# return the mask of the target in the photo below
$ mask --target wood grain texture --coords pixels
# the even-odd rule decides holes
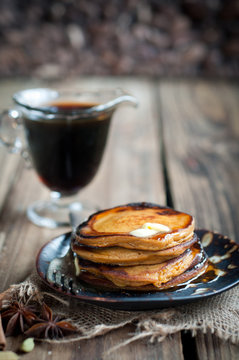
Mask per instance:
[[[234,345],[230,343],[227,341],[223,341],[221,340],[217,337],[208,332],[207,334],[198,333],[197,337],[196,338],[197,350],[199,355],[199,359],[212,360],[235,360],[239,359],[239,346]]]
[[[163,136],[169,182],[169,186],[174,207],[182,211],[188,212],[194,215],[198,227],[215,230],[239,242],[238,236],[239,232],[239,209],[238,205],[239,195],[239,145],[239,128],[238,86],[222,83],[214,83],[203,81],[185,81],[177,82],[169,81],[160,83],[158,90],[159,108],[163,125]],[[198,359],[229,359],[239,355],[239,346],[233,346],[229,342],[225,343],[212,335],[197,335],[196,340]]]
[[[109,139],[103,161],[99,171],[92,183],[78,197],[93,202],[103,208],[128,202],[145,200],[165,204],[165,193],[162,169],[160,163],[160,157],[157,133],[157,123],[158,117],[153,95],[155,88],[150,81],[129,79],[90,79],[86,78],[64,83],[64,87],[76,88],[107,88],[120,86],[132,92],[140,101],[140,107],[136,109],[122,107],[116,113],[112,123]],[[25,215],[27,205],[39,199],[43,200],[48,198],[48,191],[39,182],[33,170],[26,170],[20,163],[17,178],[8,189],[2,190],[5,194],[0,217],[0,245],[2,249],[0,253],[0,291],[4,290],[11,284],[24,280],[33,269],[37,253],[42,245],[55,236],[70,229],[62,229],[53,230],[43,229],[30,224]],[[173,359],[176,353],[178,359],[183,359],[182,348],[180,334],[176,334],[166,339],[163,343],[149,344],[145,341],[139,341],[127,346],[108,356],[104,355],[108,348],[115,345],[127,338],[129,332],[134,330],[133,326],[126,327],[100,337],[79,343],[59,345],[39,344],[34,350],[34,359],[58,359],[64,352],[64,359],[103,359],[108,360],[119,359]],[[20,340],[15,338],[8,341],[8,348],[18,349]],[[33,353],[23,356],[27,359],[32,359]],[[61,84],[56,84],[61,88]]]
[[[24,355],[24,359],[29,360],[33,358],[43,360],[47,359],[58,360],[64,352],[64,360],[92,359],[97,360],[126,360],[139,359],[156,360],[160,359],[171,360],[183,360],[182,348],[180,345],[180,335],[179,333],[173,336],[169,336],[164,342],[152,344],[146,341],[138,341],[128,346],[123,347],[114,352],[107,354],[108,349],[118,344],[121,339],[134,331],[133,324],[122,329],[113,331],[110,335],[106,335],[94,338],[90,340],[86,340],[68,345],[64,344],[60,344],[53,346],[47,343],[36,342],[34,352]],[[7,350],[18,352],[22,339],[23,338],[19,337],[17,338],[8,339]]]
[[[23,160],[19,162],[19,156],[17,155],[9,154],[5,148],[0,145],[0,185],[0,212],[3,205],[6,197],[14,184],[18,179],[20,169],[23,165]],[[5,110],[9,109],[13,107],[12,96],[13,94],[21,89],[33,87],[40,86],[41,82],[40,81],[28,80],[24,82],[22,81],[6,81],[1,81],[1,88],[0,109],[0,113]]]

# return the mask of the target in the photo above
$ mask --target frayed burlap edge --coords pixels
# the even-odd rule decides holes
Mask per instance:
[[[25,303],[30,303],[35,302],[39,304],[44,301],[51,307],[54,313],[70,322],[78,329],[78,333],[60,340],[56,340],[44,339],[44,341],[51,343],[65,342],[66,343],[78,341],[95,337],[125,326],[126,324],[133,323],[136,325],[136,331],[115,347],[110,349],[110,352],[139,339],[148,338],[150,342],[161,341],[167,336],[183,330],[190,330],[194,336],[199,331],[205,333],[209,331],[224,340],[228,340],[235,344],[239,344],[239,286],[234,288],[214,297],[188,304],[162,310],[134,312],[127,311],[111,310],[87,303],[65,296],[61,296],[56,292],[50,291],[37,274],[33,273],[26,281],[16,285],[13,285],[0,296],[0,303],[3,308],[7,307],[10,301],[15,300],[19,300]]]

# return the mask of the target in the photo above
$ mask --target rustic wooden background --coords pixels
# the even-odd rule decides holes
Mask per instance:
[[[198,80],[150,80],[143,78],[99,78],[93,77],[64,81],[64,87],[79,88],[121,87],[128,90],[138,98],[140,105],[137,110],[127,107],[118,108],[113,121],[105,154],[100,170],[90,185],[79,194],[79,198],[92,200],[102,208],[134,201],[150,201],[175,207],[176,209],[188,212],[195,216],[198,227],[216,230],[239,242],[239,209],[238,205],[239,195],[239,100],[238,85],[233,83]],[[17,155],[9,154],[1,146],[0,156],[0,291],[4,290],[14,283],[24,280],[34,267],[37,253],[41,246],[55,236],[69,230],[69,227],[53,230],[38,228],[28,221],[25,214],[27,206],[34,201],[48,198],[49,191],[40,184],[33,170],[27,170],[22,159]],[[67,345],[38,344],[33,353],[25,355],[24,359],[58,359],[64,351],[64,359],[102,359],[107,360],[130,359],[211,359],[239,359],[239,346],[222,341],[210,333],[204,334],[198,333],[194,339],[190,334],[180,333],[167,337],[163,342],[151,344],[147,341],[138,341],[108,356],[104,355],[105,350],[127,337],[134,329],[132,325],[94,339]],[[0,81],[0,105],[1,111],[11,105],[11,96],[16,90],[32,87],[54,85],[36,80]],[[11,337],[8,341],[8,349],[18,349],[20,339]]]

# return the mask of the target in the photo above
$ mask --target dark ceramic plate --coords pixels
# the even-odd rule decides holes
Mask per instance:
[[[72,253],[68,252],[70,245],[71,233],[64,234],[52,240],[43,247],[38,254],[36,264],[39,275],[49,286],[57,291],[78,299],[113,309],[132,310],[142,310],[162,308],[190,302],[209,297],[225,291],[239,283],[239,246],[233,241],[228,238],[216,233],[205,230],[195,230],[200,239],[210,260],[215,266],[209,266],[209,270],[202,276],[191,282],[172,289],[163,291],[146,293],[119,291],[118,292],[100,291],[82,283],[74,277],[74,271]]]

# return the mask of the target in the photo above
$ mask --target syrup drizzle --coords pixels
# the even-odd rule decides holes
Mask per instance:
[[[226,272],[218,268],[212,263],[209,261],[207,269],[200,275],[200,274],[195,278],[194,279],[190,279],[188,282],[181,284],[178,285],[169,289],[167,289],[167,292],[184,290],[189,288],[198,287],[198,285],[203,284],[211,283],[215,281],[220,277],[225,275],[227,273]],[[193,295],[200,294],[212,290],[209,288],[197,288],[193,293]]]
[[[237,247],[239,246],[235,245],[229,249],[224,255],[215,255],[211,257],[210,256],[210,261],[214,264],[216,264],[222,261],[223,260],[230,258],[231,254],[239,248]]]

